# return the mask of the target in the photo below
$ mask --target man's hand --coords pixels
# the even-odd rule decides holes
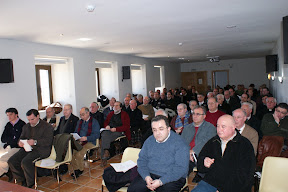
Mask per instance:
[[[210,168],[210,167],[214,162],[215,159],[212,159],[208,157],[207,156],[204,160],[204,166],[208,168]]]
[[[110,130],[110,126],[108,124],[105,128],[105,129]]]
[[[110,131],[112,132],[116,132],[116,128],[111,128]]]
[[[29,139],[28,141],[27,139],[27,143],[31,146],[35,145],[34,144],[34,140],[33,139]]]
[[[84,141],[87,141],[87,137],[85,136],[82,137],[78,140],[82,142]]]
[[[23,147],[24,146],[24,142],[23,144],[20,140],[18,143],[19,147]]]
[[[183,128],[184,127],[179,127],[181,128],[178,128],[174,131],[178,134],[180,134]]]
[[[146,121],[148,121],[149,120],[147,116],[146,118],[143,119]]]
[[[190,150],[190,159],[193,163],[194,162],[194,158],[192,154],[195,152],[192,150]]]
[[[157,180],[153,180],[152,183],[152,189],[151,190],[153,191],[162,185],[161,184],[161,183],[159,179],[155,179]]]
[[[148,189],[152,190],[153,192],[152,185],[153,180],[150,176],[146,176],[145,179],[147,185],[146,185]]]
[[[274,112],[273,115],[275,121],[279,124],[280,120],[278,116],[277,117],[276,112]]]
[[[56,126],[56,125],[57,124],[53,123],[51,124],[54,129]]]

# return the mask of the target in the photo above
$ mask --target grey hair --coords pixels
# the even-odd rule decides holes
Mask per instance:
[[[187,109],[187,105],[183,103],[181,103],[176,106],[178,107],[179,106],[183,106],[184,109]]]
[[[157,115],[162,115],[168,117],[168,115],[165,110],[161,109],[158,109],[155,113],[155,114],[159,112],[162,113]]]
[[[253,105],[251,103],[247,102],[243,102],[241,105],[241,106],[245,105],[249,105],[247,106],[252,110],[253,109]]]
[[[219,96],[223,99],[224,99],[224,95],[223,94],[219,94],[215,97]]]

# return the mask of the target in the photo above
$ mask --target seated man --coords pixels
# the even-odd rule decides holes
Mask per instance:
[[[253,184],[253,177],[255,169],[255,157],[253,147],[247,138],[243,137],[235,130],[236,126],[233,117],[229,115],[223,115],[218,119],[217,126],[217,135],[209,140],[204,146],[199,155],[197,163],[198,171],[205,173],[204,177],[192,191],[193,192],[211,191],[212,192],[246,192],[250,191]]]
[[[219,110],[225,113],[230,115],[232,114],[231,110],[230,105],[225,102],[224,101],[224,96],[223,94],[219,94],[215,97],[217,98],[218,106],[218,110]]]
[[[140,144],[140,143],[142,136],[141,132],[142,122],[143,121],[142,116],[142,112],[137,108],[137,104],[136,100],[130,100],[130,109],[128,112],[130,120],[130,124],[131,140],[131,144],[133,145]]]
[[[198,93],[197,97],[198,105],[200,106],[204,106],[207,110],[207,106],[208,108],[206,101],[205,103],[205,98],[203,94],[202,93]]]
[[[65,133],[73,133],[75,130],[77,123],[79,119],[79,118],[72,114],[72,105],[70,104],[66,104],[64,105],[63,114],[64,116],[61,117],[60,120],[57,130],[54,131],[54,135]]]
[[[177,134],[181,134],[185,126],[192,123],[192,116],[187,110],[187,105],[183,103],[179,103],[177,107],[177,111],[178,115],[173,118],[170,123],[172,129],[174,129]]]
[[[52,107],[48,107],[47,109],[46,107],[46,117],[43,118],[43,120],[50,124],[51,124],[54,129],[57,127],[58,127],[60,118],[58,117],[60,116],[56,116],[54,109]]]
[[[165,102],[166,109],[167,108],[171,109],[175,111],[176,111],[176,102],[174,98],[172,98],[172,94],[171,91],[168,91],[167,94],[167,98]]]
[[[199,154],[201,150],[208,140],[215,136],[216,134],[216,130],[214,126],[210,123],[206,121],[205,122],[206,112],[206,108],[202,106],[195,106],[193,112],[192,116],[193,118],[193,123],[190,124],[185,127],[181,136],[183,137],[183,138],[190,147],[190,157],[189,170],[188,174],[190,174],[193,170],[196,164],[193,154],[197,157]]]
[[[208,111],[207,111],[205,120],[208,122],[209,122],[215,126],[215,127],[217,126],[217,122],[218,118],[225,114],[225,113],[219,110],[218,109],[218,102],[217,102],[215,97],[212,97],[208,99]]]
[[[96,119],[98,122],[100,126],[100,128],[102,128],[104,124],[104,117],[103,112],[102,114],[99,110],[98,112],[99,106],[97,103],[98,102],[92,102],[90,105],[90,116]]]
[[[111,111],[104,123],[105,130],[101,132],[101,157],[102,161],[101,166],[105,167],[107,163],[107,159],[111,156],[108,150],[110,149],[110,144],[117,138],[125,133],[126,136],[129,141],[131,140],[130,125],[130,119],[128,114],[124,111],[122,111],[122,106],[121,102],[117,101],[114,105],[112,113]]]
[[[193,114],[193,110],[197,105],[198,107],[198,102],[195,100],[191,100],[189,103],[189,105],[190,111],[189,111],[191,115]]]
[[[139,175],[134,179],[128,188],[128,192],[144,192],[155,191],[160,192],[179,191],[185,185],[188,168],[189,160],[189,150],[188,146],[179,135],[171,131],[168,120],[165,116],[159,115],[152,119],[152,123],[151,124],[153,132],[153,136],[150,136],[145,142],[139,154],[139,158],[137,162]]]
[[[1,176],[6,173],[9,178],[9,182],[13,179],[10,171],[8,172],[9,167],[7,162],[9,158],[17,152],[19,151],[19,147],[17,143],[22,132],[22,128],[26,123],[18,117],[18,113],[17,109],[13,108],[9,108],[6,110],[6,114],[9,120],[9,121],[6,125],[1,137],[1,140],[4,145],[2,149],[0,150],[7,153],[1,157],[0,158],[0,176]]]
[[[100,127],[98,121],[90,116],[89,110],[87,107],[83,107],[80,111],[80,119],[77,124],[75,131],[81,138],[79,140],[83,148],[79,151],[74,150],[72,159],[71,163],[75,171],[75,177],[79,177],[83,172],[84,168],[84,156],[88,150],[96,146],[96,138],[97,140],[100,136]],[[71,176],[74,177],[73,173]]]
[[[264,115],[261,125],[261,130],[263,134],[263,136],[281,136],[285,138],[285,139],[288,138],[288,116],[287,118],[288,110],[288,105],[285,103],[281,103],[276,106],[274,113],[268,113]]]
[[[259,139],[257,131],[251,127],[249,125],[245,124],[246,118],[246,112],[241,109],[237,109],[233,111],[233,117],[235,122],[236,128],[242,136],[246,137],[251,143],[254,149],[255,157],[257,153],[258,144],[258,141]]]
[[[8,160],[8,164],[10,168],[13,175],[14,179],[17,179],[17,182],[22,182],[22,185],[32,188],[34,184],[35,174],[35,168],[34,161],[40,159],[46,158],[50,155],[53,139],[53,127],[48,123],[40,119],[39,112],[35,109],[30,109],[26,114],[29,123],[23,126],[21,135],[18,144],[21,149],[16,153]],[[28,144],[32,147],[32,151],[25,151],[24,144],[21,140],[26,140]]]
[[[105,108],[103,112],[104,117],[104,121],[105,121],[109,113],[113,111],[114,104],[116,101],[117,100],[113,97],[112,97],[109,102],[109,107]]]
[[[130,107],[129,103],[131,99],[129,97],[125,97],[124,100],[123,104],[121,105],[123,106],[122,109],[124,111],[128,113],[129,109],[130,111]]]
[[[144,119],[144,123],[142,129],[142,134],[143,136],[150,127],[151,127],[151,123],[150,122],[151,120],[154,116],[155,115],[153,107],[150,103],[149,105],[149,97],[145,96],[147,97],[144,97],[143,104],[139,106],[138,105],[138,109],[142,111],[143,117],[144,115],[146,116],[142,118]]]

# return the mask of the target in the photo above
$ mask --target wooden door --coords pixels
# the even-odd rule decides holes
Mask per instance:
[[[205,96],[207,89],[207,71],[199,71],[195,72],[181,72],[182,86],[183,87],[187,89],[188,85],[195,86],[196,90],[200,93],[204,94],[204,96]]]

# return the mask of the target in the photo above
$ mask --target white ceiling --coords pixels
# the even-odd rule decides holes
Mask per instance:
[[[282,17],[288,15],[288,0],[178,0],[47,0],[0,0],[0,38],[11,39],[80,48],[127,54],[176,62],[188,62],[206,60],[206,56],[219,56],[223,59],[263,56],[269,54],[279,36]],[[95,5],[95,12],[86,12],[87,5]],[[85,42],[76,39],[86,37],[93,39]],[[235,28],[226,28],[236,24]]]

